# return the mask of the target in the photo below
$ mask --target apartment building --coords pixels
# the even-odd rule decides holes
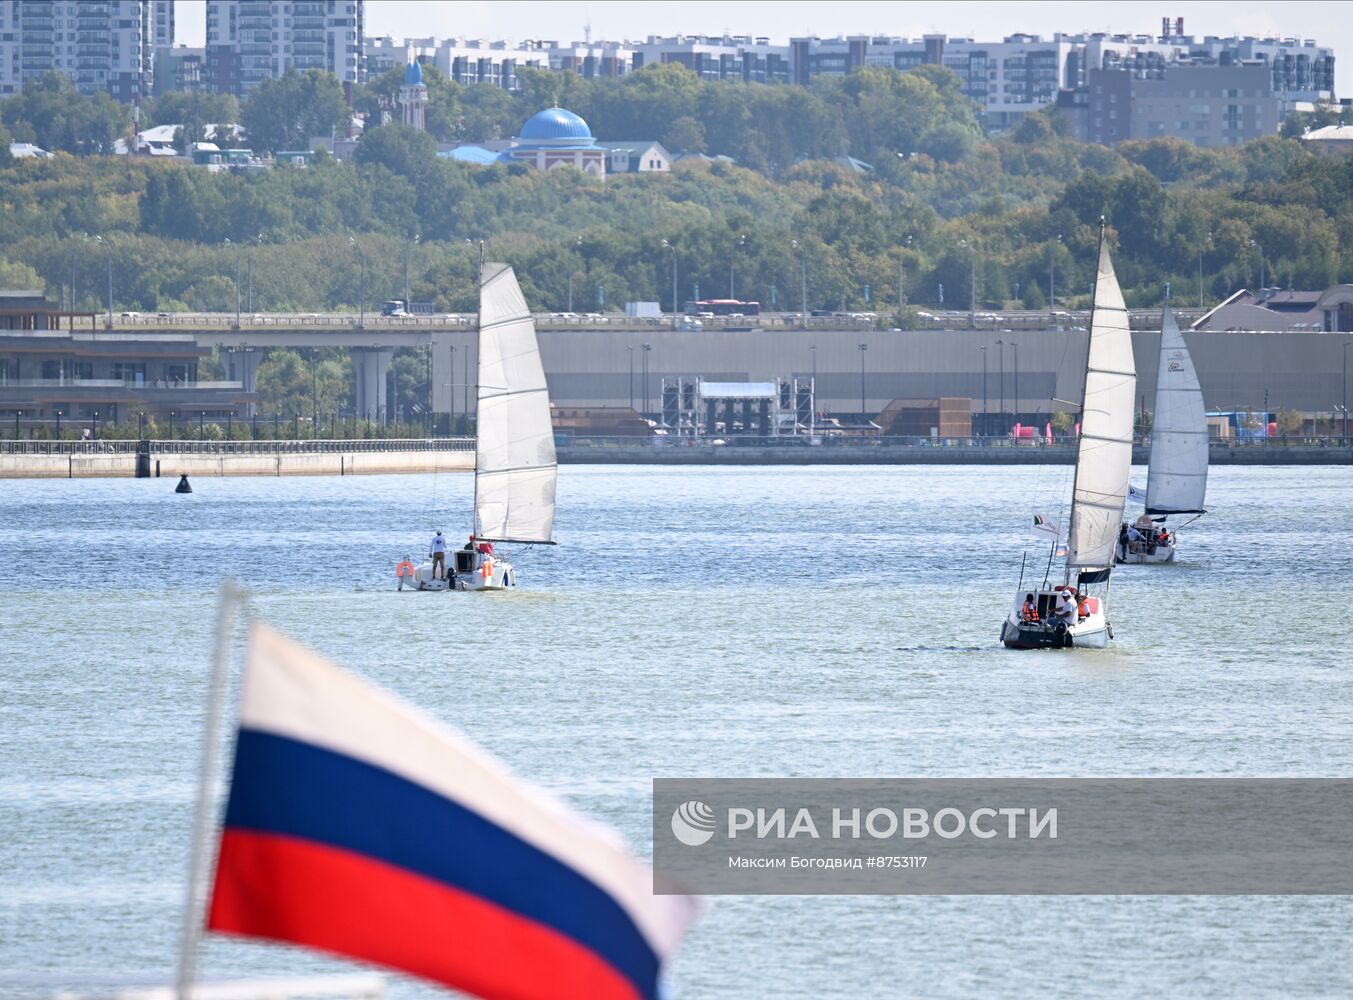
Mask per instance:
[[[364,40],[364,0],[206,0],[206,70],[211,89],[245,97],[264,81],[284,74],[289,69],[304,70],[314,68],[331,72],[347,85],[365,80]]]
[[[0,96],[17,93],[27,81],[52,70],[66,74],[81,92],[88,95],[104,91],[125,104],[151,92],[154,70],[152,0],[0,0]]]
[[[1091,70],[1088,75],[1088,102],[1084,138],[1110,146],[1129,140],[1173,136],[1203,147],[1235,145],[1278,132],[1282,102],[1273,90],[1270,68],[1259,61],[1224,66],[1210,63],[1174,63],[1148,70],[1117,68]]]

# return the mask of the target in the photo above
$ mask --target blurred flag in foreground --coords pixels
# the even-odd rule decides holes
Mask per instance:
[[[1128,495],[1127,499],[1131,502],[1145,504],[1146,500],[1146,491],[1143,489],[1133,484],[1129,484]]]
[[[233,774],[208,919],[212,931],[286,941],[377,963],[488,998],[654,998],[660,971],[698,911],[696,899],[653,895],[651,869],[633,859],[617,835],[513,776],[502,764],[452,730],[376,686],[349,674],[264,624],[252,625]]]
[[[1031,533],[1045,535],[1055,538],[1059,536],[1059,527],[1056,521],[1039,514],[1035,514],[1030,528]]]

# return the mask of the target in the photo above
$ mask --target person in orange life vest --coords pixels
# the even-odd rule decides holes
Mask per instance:
[[[1168,545],[1169,541],[1169,535],[1168,530],[1162,527],[1157,538],[1157,543],[1160,545]]]
[[[1081,592],[1077,592],[1077,611],[1079,620],[1083,620],[1089,617],[1090,613],[1088,602],[1088,596]]]
[[[1037,604],[1032,593],[1027,593],[1026,598],[1021,611],[1021,617],[1024,622],[1037,623],[1039,619]]]

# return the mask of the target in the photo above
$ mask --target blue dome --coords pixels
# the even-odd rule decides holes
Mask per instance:
[[[416,60],[408,64],[404,77],[404,86],[421,86],[423,82],[421,67],[420,63]]]
[[[555,107],[538,112],[523,125],[518,138],[525,140],[552,140],[567,139],[591,141],[593,137],[586,122],[575,114],[567,110]]]

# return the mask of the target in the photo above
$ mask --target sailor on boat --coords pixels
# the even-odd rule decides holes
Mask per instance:
[[[446,579],[446,541],[441,531],[437,530],[430,546],[432,561],[432,579]],[[440,565],[441,571],[440,578],[437,571]]]

